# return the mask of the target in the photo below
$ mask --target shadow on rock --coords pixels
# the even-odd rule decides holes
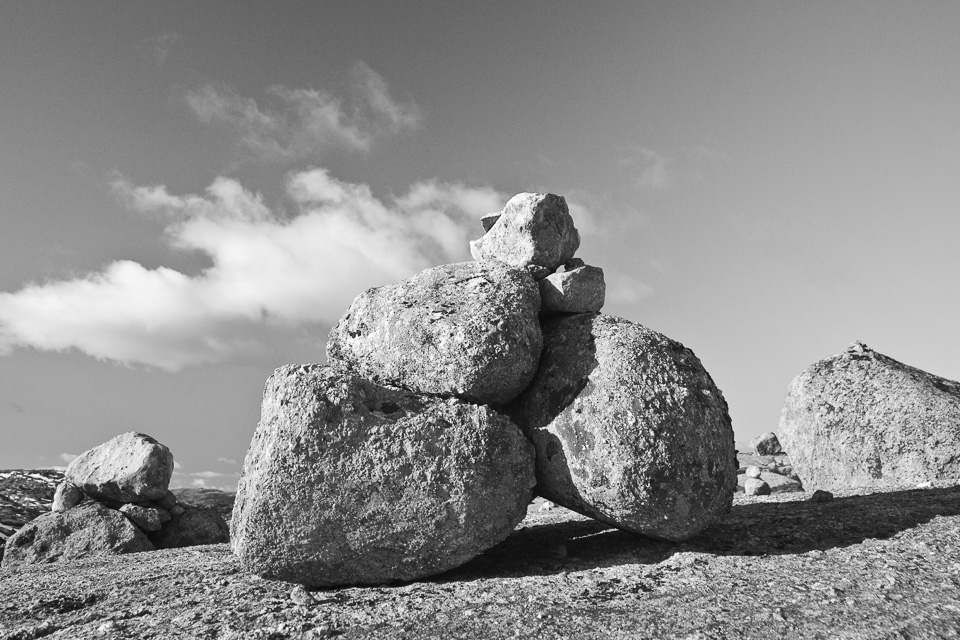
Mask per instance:
[[[735,505],[728,516],[695,538],[679,543],[659,541],[622,531],[600,522],[569,514],[570,519],[560,522],[529,525],[518,529],[508,539],[467,564],[434,579],[440,583],[484,578],[533,576],[632,564],[654,564],[666,560],[675,553],[684,552],[748,556],[804,553],[859,544],[869,539],[886,539],[938,517],[960,515],[960,486],[941,489],[908,490],[837,498],[828,503],[793,502],[763,502]]]

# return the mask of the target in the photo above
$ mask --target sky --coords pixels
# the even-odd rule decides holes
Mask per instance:
[[[16,0],[5,4],[0,25],[0,469],[62,466],[74,456],[124,431],[145,431],[171,448],[178,463],[172,486],[234,487],[257,421],[264,381],[282,363],[323,362],[326,334],[357,294],[438,264],[469,259],[468,240],[481,236],[480,218],[524,190],[565,195],[583,240],[577,256],[605,270],[608,313],[643,324],[683,343],[696,353],[728,401],[738,442],[777,428],[787,386],[796,373],[858,340],[887,355],[946,378],[960,379],[960,14],[958,2],[483,2],[61,2]]]

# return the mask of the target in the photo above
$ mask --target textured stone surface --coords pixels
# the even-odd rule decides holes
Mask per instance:
[[[128,431],[82,454],[69,464],[65,473],[66,479],[91,497],[124,503],[156,500],[164,498],[173,472],[173,456],[169,449],[148,435]]]
[[[159,531],[149,534],[150,541],[159,549],[175,548],[200,545],[224,543],[229,541],[229,527],[224,519],[217,509],[211,507],[183,506],[178,514],[170,518]]]
[[[505,538],[525,514],[534,481],[532,446],[506,417],[485,406],[391,390],[330,366],[281,366],[267,382],[260,421],[246,457],[231,524],[233,548],[247,570],[266,577],[319,586],[384,583],[393,580],[411,580],[441,572],[464,563]]]
[[[752,439],[749,444],[752,450],[759,455],[776,455],[782,452],[781,445],[775,433],[771,432],[766,432]]]
[[[55,512],[63,512],[77,505],[83,498],[83,493],[75,486],[68,482],[61,482],[56,489],[51,510]]]
[[[941,378],[904,364],[855,342],[846,352],[819,361],[795,377],[789,386],[778,432],[796,472],[807,489],[835,490],[854,487],[876,488],[915,484],[927,481],[956,481],[960,473],[960,383]]]
[[[749,496],[756,496],[771,495],[771,488],[766,481],[756,478],[747,478],[744,483],[744,493]]]
[[[21,564],[54,562],[107,554],[128,553],[154,550],[153,546],[143,533],[118,511],[109,508],[94,501],[87,501],[62,513],[49,512],[26,524],[7,541],[2,564],[4,569]]]
[[[555,194],[521,193],[510,199],[505,206],[499,219],[484,236],[470,243],[471,253],[476,260],[497,260],[516,267],[524,267],[531,264],[543,266],[552,271],[572,258],[580,244],[579,234],[575,227],[564,198]]]
[[[756,479],[765,482],[769,487],[772,493],[791,492],[803,491],[802,485],[798,480],[777,474],[764,471],[759,475],[754,477],[745,474],[738,476],[738,491],[743,491],[746,483],[751,479]]]
[[[556,503],[620,528],[658,538],[678,541],[695,535],[729,511],[736,484],[734,439],[726,402],[696,356],[681,344],[638,324],[603,314],[579,314],[548,319],[543,323],[545,347],[537,377],[508,410],[537,448],[537,493]]]
[[[448,395],[483,403],[500,404],[512,399],[528,384],[536,370],[542,346],[542,338],[538,319],[540,300],[538,288],[533,278],[524,271],[493,262],[464,262],[431,268],[405,281],[369,290],[358,296],[329,336],[326,353],[330,361],[343,363],[367,379],[421,393]]]
[[[154,507],[145,507],[133,504],[125,504],[120,507],[119,511],[122,513],[136,525],[145,531],[152,532],[160,530],[163,523],[170,520],[171,517],[169,511]]]
[[[579,313],[599,311],[603,306],[605,299],[605,286],[603,270],[597,267],[585,265],[572,269],[554,273],[539,281],[542,314],[559,313]]]

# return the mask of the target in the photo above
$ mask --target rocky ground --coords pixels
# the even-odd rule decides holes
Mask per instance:
[[[864,494],[840,491],[832,502],[812,503],[805,492],[782,492],[767,496],[736,495],[733,510],[723,521],[695,539],[677,545],[626,534],[558,507],[544,511],[539,499],[509,539],[463,567],[430,580],[379,587],[303,591],[290,584],[260,579],[244,573],[226,544],[82,560],[68,565],[29,566],[0,572],[0,640],[42,638],[506,638],[950,638],[960,636],[960,485]]]

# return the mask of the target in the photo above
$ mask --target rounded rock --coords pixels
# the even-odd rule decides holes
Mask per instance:
[[[491,262],[464,262],[431,268],[405,281],[369,290],[357,297],[339,323],[331,330],[327,345],[327,360],[342,364],[378,384],[397,386],[419,393],[447,395],[485,404],[503,404],[518,395],[534,376],[542,347],[542,337],[539,323],[540,299],[538,285],[526,271]]]
[[[399,391],[375,384],[348,371],[320,365],[280,367],[266,383],[260,420],[245,460],[231,523],[231,543],[245,569],[264,577],[314,586],[377,584],[426,577],[460,565],[507,537],[526,512],[534,482],[532,447],[509,419],[486,406]]]
[[[695,354],[681,344],[643,326],[603,314],[580,314],[551,318],[543,323],[545,347],[538,373],[528,389],[508,408],[512,417],[533,442],[537,452],[537,493],[557,504],[625,530],[657,538],[676,541],[693,537],[729,511],[737,482],[733,434],[726,402]]]
[[[162,499],[166,495],[173,470],[173,456],[169,449],[151,437],[141,433],[129,432],[120,435],[80,455],[69,464],[65,473],[66,480],[81,489],[86,495],[101,500],[121,503],[144,502]]]

